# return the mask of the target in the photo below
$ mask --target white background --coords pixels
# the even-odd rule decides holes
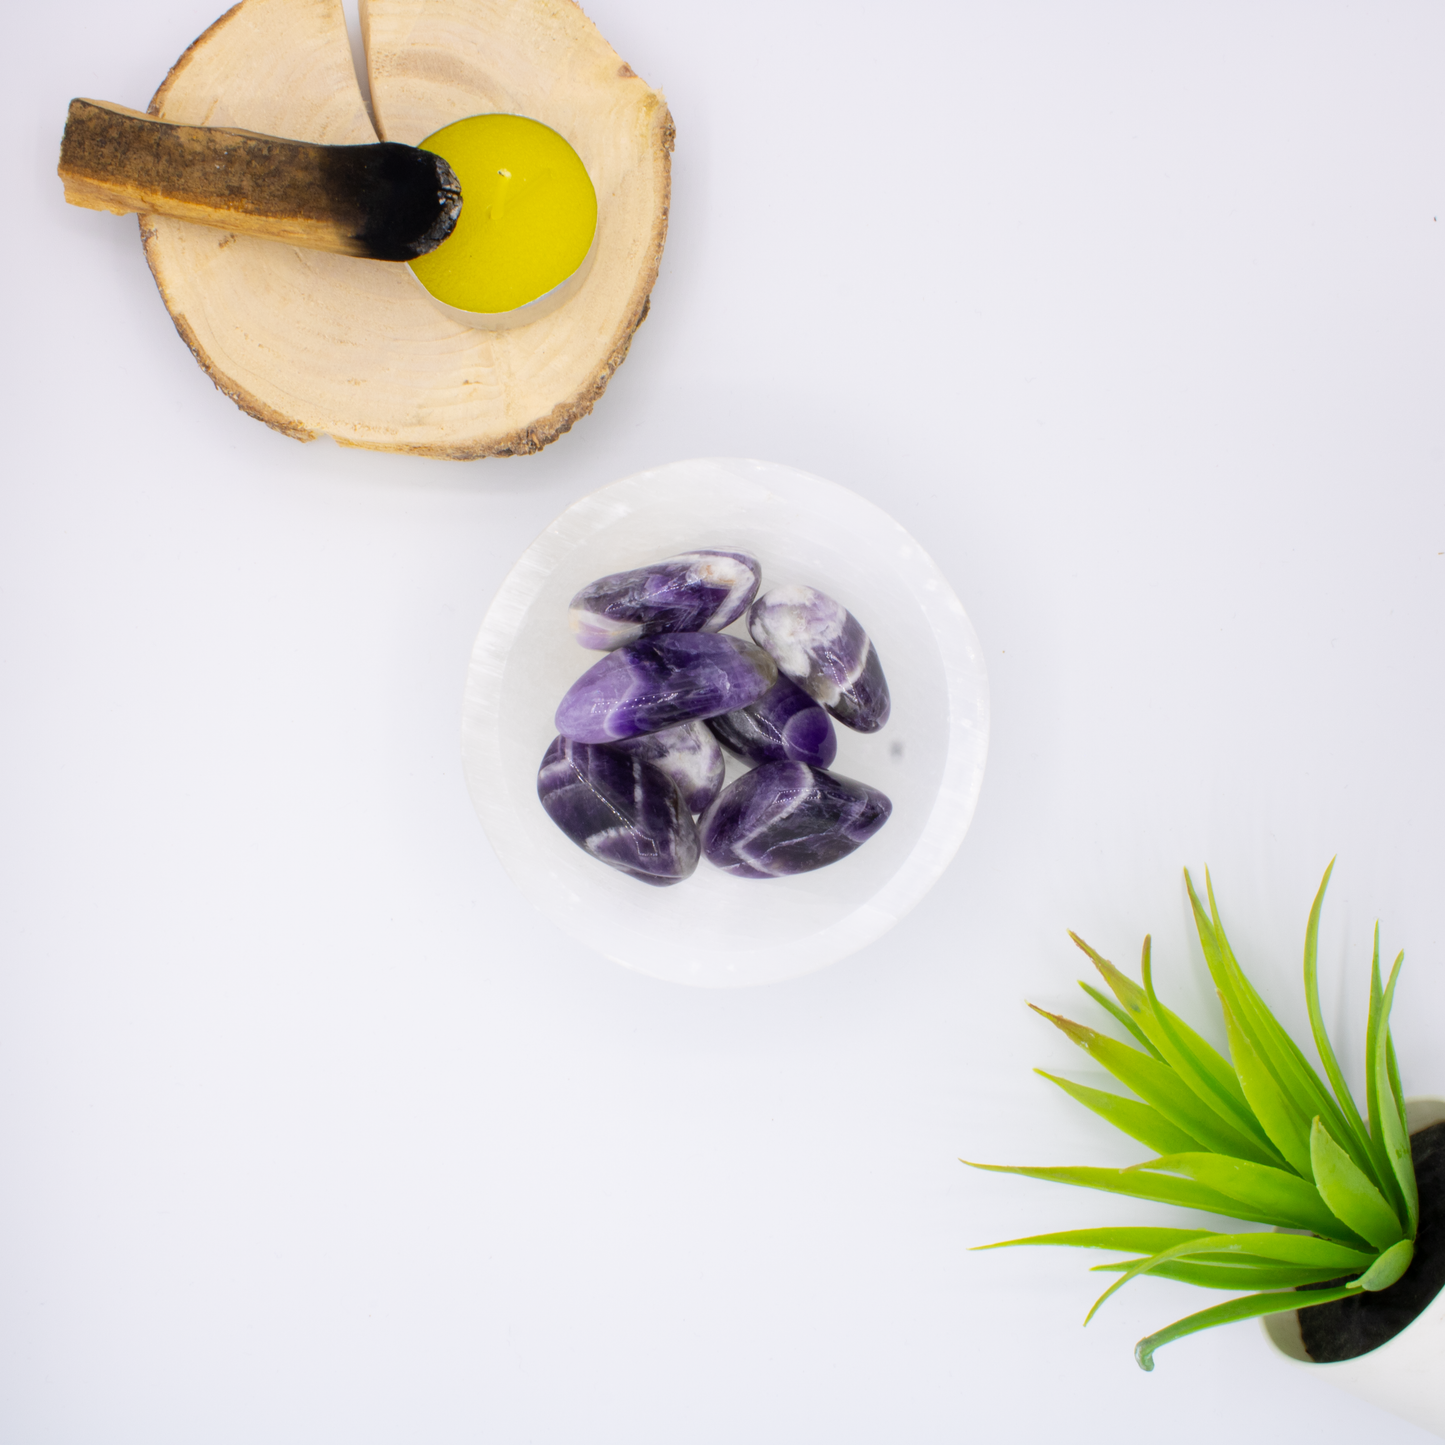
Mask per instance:
[[[678,127],[672,228],[651,315],[595,414],[539,457],[454,465],[295,443],[239,413],[192,362],[155,293],[131,220],[65,208],[52,166],[72,94],[141,106],[219,0],[17,6],[6,64],[6,437],[0,552],[3,891],[0,895],[0,1439],[20,1445],[204,1442],[782,1442],[1427,1439],[1269,1355],[1253,1323],[1171,1345],[1148,1377],[1131,1362],[1135,1338],[1218,1297],[1141,1280],[1079,1329],[1099,1279],[1064,1251],[970,1254],[967,1246],[1025,1231],[1173,1217],[1167,1209],[966,1170],[956,1160],[1122,1164],[1139,1152],[1029,1073],[1034,1064],[1095,1076],[1023,999],[1088,1013],[1067,926],[1131,966],[1148,929],[1165,995],[1198,1018],[1211,1002],[1186,917],[1179,867],[1211,864],[1237,948],[1269,999],[1300,1026],[1299,945],[1315,880],[1338,850],[1324,939],[1327,1013],[1358,1076],[1370,921],[1408,953],[1395,1030],[1408,1092],[1445,1092],[1442,595],[1445,591],[1445,11],[1435,4],[864,4],[851,0],[591,0],[602,33],[670,102]],[[880,503],[929,548],[971,613],[992,671],[994,741],[976,824],[938,888],[887,938],[824,973],[762,991],[707,994],[629,974],[574,946],[518,899],[468,806],[458,751],[461,692],[472,635],[512,559],[572,499],[641,467],[708,454],[765,456],[823,474]]]

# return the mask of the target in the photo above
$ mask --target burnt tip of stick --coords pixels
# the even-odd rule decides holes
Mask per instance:
[[[180,125],[108,103],[79,98],[71,102],[58,167],[68,202],[98,210],[151,213],[313,249],[394,262],[410,261],[435,249],[452,233],[461,212],[462,196],[456,175],[442,156],[393,142],[335,146],[214,127]]]
[[[326,184],[339,195],[349,192],[354,202],[356,254],[385,261],[409,261],[433,251],[452,233],[461,212],[462,196],[459,181],[448,163],[440,155],[397,143],[328,147]]]

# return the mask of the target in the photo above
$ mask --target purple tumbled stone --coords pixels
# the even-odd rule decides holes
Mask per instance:
[[[703,853],[712,864],[738,877],[756,879],[792,875],[814,870],[845,857],[878,831],[891,814],[892,804],[884,794],[861,783],[797,762],[775,762],[758,767],[729,784],[700,821]]]
[[[709,633],[677,633],[642,639],[619,648],[594,664],[573,684],[557,709],[555,723],[559,733],[578,742],[607,743],[661,730],[694,719],[703,719],[750,704],[762,696],[775,683],[778,669],[764,650],[742,639]]]
[[[550,817],[568,837],[595,858],[645,883],[664,887],[690,877],[699,859],[699,832],[674,782],[648,763],[606,747],[577,743],[558,736],[545,753],[537,779],[538,797]]]
[[[878,656],[862,626],[844,607],[817,589],[799,584],[775,588],[754,603],[748,614],[748,628],[754,640],[774,658],[781,672],[824,706],[831,715],[846,726],[867,734],[878,730],[886,723],[891,708],[889,690]]]
[[[705,811],[721,789],[725,773],[725,762],[718,741],[709,730],[709,724],[699,721],[691,721],[657,732],[617,741],[608,746],[648,763],[662,772],[677,785],[689,809],[695,814]]]
[[[757,560],[746,554],[720,551],[700,551],[677,555],[660,563],[600,578],[578,592],[570,603],[569,621],[577,641],[585,648],[608,651],[646,636],[684,632],[718,632],[742,615],[756,594],[762,572]]]
[[[756,765],[779,761],[795,761],[826,768],[836,757],[837,741],[829,716],[815,700],[787,678],[781,675],[773,687],[757,703],[711,718],[706,724],[726,748],[745,760]]]

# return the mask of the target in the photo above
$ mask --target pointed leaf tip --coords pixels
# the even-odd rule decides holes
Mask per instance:
[[[1096,965],[1108,962],[1091,946],[1077,934],[1069,930],[1068,935],[1075,945],[1091,959]]]

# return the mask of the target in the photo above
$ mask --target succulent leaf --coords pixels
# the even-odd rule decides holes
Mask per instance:
[[[998,1242],[973,1248],[978,1251],[1023,1245],[1053,1245],[1100,1249],[1128,1253],[1152,1254],[1189,1240],[1210,1237],[1210,1231],[1143,1227],[1108,1227],[1060,1232]]]
[[[1206,1105],[1226,1123],[1252,1140],[1261,1149],[1263,1159],[1274,1166],[1284,1163],[1251,1110],[1232,1067],[1215,1049],[1160,1004],[1152,984],[1151,941],[1147,935],[1142,949],[1141,972],[1147,1004],[1144,1027],[1172,1067]]]
[[[1370,1137],[1377,1142],[1381,1139],[1380,1101],[1376,1075],[1376,1066],[1378,1046],[1378,1025],[1383,999],[1383,989],[1380,971],[1380,932],[1378,920],[1374,928],[1371,969],[1368,1018],[1366,1036],[1366,1064],[1365,1069],[1367,1113]]]
[[[1084,1166],[1047,1167],[991,1165],[962,1160],[971,1167],[994,1172],[1009,1173],[1181,1206],[1282,1228],[1303,1228],[1295,1217],[1251,1204],[1195,1181],[1170,1174]]]
[[[1338,1106],[1302,1051],[1271,1013],[1240,968],[1219,921],[1208,873],[1206,879],[1211,912],[1206,914],[1186,868],[1185,880],[1203,952],[1218,990],[1281,1086],[1307,1119],[1319,1113],[1333,1132],[1348,1133]]]
[[[1074,1083],[1039,1068],[1034,1071],[1054,1083],[1072,1097],[1129,1136],[1160,1153],[1180,1152],[1200,1149],[1199,1142],[1171,1123],[1156,1109],[1145,1103]]]
[[[1120,1270],[1121,1277],[1096,1301],[1085,1321],[1089,1320],[1106,1299],[1131,1279],[1141,1274],[1161,1272],[1173,1264],[1202,1257],[1212,1260],[1236,1254],[1240,1264],[1224,1271],[1235,1275],[1233,1287],[1240,1289],[1257,1289],[1322,1282],[1338,1275],[1338,1267],[1282,1268],[1279,1263],[1262,1259],[1252,1252],[1259,1246],[1259,1237],[1252,1234],[1222,1234],[1179,1242],[1151,1256],[1123,1265]],[[1110,1271],[1114,1266],[1097,1266],[1096,1270]],[[1274,1279],[1272,1287],[1262,1276]]]
[[[1332,860],[1325,873],[1310,910],[1304,952],[1304,974],[1306,1001],[1316,1048],[1337,1100],[1344,1127],[1329,1130],[1335,1139],[1349,1152],[1359,1168],[1377,1185],[1385,1184],[1387,1176],[1380,1156],[1368,1131],[1346,1082],[1326,1030],[1319,999],[1318,978],[1318,932],[1323,902],[1334,864]]]
[[[1404,1095],[1392,1040],[1387,1030],[1386,1039],[1386,1059],[1388,1076],[1392,1094],[1394,1098],[1402,1127],[1409,1133]]]
[[[1222,1115],[1245,1133],[1256,1137],[1268,1154],[1268,1142],[1248,1112],[1247,1106],[1229,1063],[1205,1040],[1153,996],[1071,932],[1070,937],[1088,954],[1112,989],[1126,1013],[1135,1019],[1137,1027],[1131,1029],[1159,1061],[1168,1063],[1184,1076],[1198,1096],[1215,1107],[1213,1100],[1218,1097],[1227,1112]],[[1086,985],[1083,986],[1118,1018],[1123,1016]],[[1143,951],[1144,969],[1148,968],[1151,940],[1146,936]],[[1182,1067],[1179,1054],[1186,1056]]]
[[[1215,1234],[1193,1230],[1131,1227],[1073,1230],[1009,1240],[980,1248],[1049,1244],[1114,1251],[1136,1257],[1093,1266],[1117,1277],[1089,1313],[1131,1279],[1147,1274],[1213,1289],[1244,1291],[1243,1296],[1191,1315],[1138,1342],[1135,1358],[1147,1371],[1161,1345],[1218,1324],[1315,1306],[1388,1287],[1403,1276],[1413,1259],[1418,1202],[1403,1094],[1388,1023],[1403,954],[1381,987],[1377,927],[1373,952],[1366,1051],[1367,1126],[1346,1084],[1323,1023],[1318,994],[1318,929],[1331,863],[1314,899],[1306,934],[1304,982],[1311,1027],[1330,1088],[1249,983],[1227,939],[1206,869],[1207,911],[1185,870],[1186,885],[1202,949],[1219,995],[1232,1063],[1162,1005],[1153,986],[1150,940],[1144,939],[1141,986],[1073,934],[1074,942],[1091,958],[1117,1001],[1080,982],[1139,1047],[1038,1009],[1138,1097],[1124,1098],[1037,1070],[1088,1108],[1160,1154],[1131,1168],[972,1166],[1167,1203],[1274,1227],[1283,1232]]]
[[[1402,1277],[1412,1260],[1414,1252],[1414,1240],[1403,1239],[1382,1253],[1371,1268],[1357,1280],[1350,1282],[1353,1286],[1366,1291],[1377,1291],[1385,1289],[1397,1282]]]
[[[1419,1201],[1410,1143],[1403,1107],[1397,1096],[1398,1080],[1390,1076],[1388,1066],[1391,1053],[1388,1026],[1396,986],[1403,960],[1403,952],[1396,959],[1386,986],[1377,1023],[1374,1089],[1379,1094],[1382,1104],[1387,1100],[1398,1107],[1380,1107],[1381,1144],[1404,1202],[1406,1214],[1404,1234],[1413,1240],[1418,1225]]]
[[[1293,1289],[1312,1284],[1325,1283],[1340,1277],[1337,1270],[1266,1264],[1255,1266],[1221,1265],[1188,1259],[1169,1261],[1147,1271],[1150,1276],[1172,1280],[1202,1288],[1230,1291]],[[1093,1266],[1091,1272],[1119,1271],[1126,1267],[1122,1262]]]
[[[1139,1341],[1135,1348],[1136,1361],[1145,1371],[1153,1371],[1153,1354],[1164,1345],[1183,1337],[1221,1324],[1318,1305],[1349,1297],[1354,1291],[1346,1287],[1311,1292],[1307,1304],[1301,1303],[1301,1295],[1294,1290],[1247,1295],[1193,1314]]]
[[[1327,1207],[1317,1188],[1292,1173],[1243,1160],[1210,1153],[1187,1153],[1159,1158],[1134,1166],[1131,1172],[1167,1173],[1180,1175],[1235,1200],[1253,1210],[1287,1220],[1287,1227],[1302,1228],[1352,1246],[1364,1242]]]
[[[1271,1164],[1273,1156],[1219,1119],[1169,1066],[1092,1029],[1031,1005],[1036,1011],[1049,1020],[1144,1101],[1157,1109],[1167,1120],[1212,1151]]]
[[[1374,1250],[1362,1250],[1311,1235],[1263,1232],[1248,1232],[1204,1237],[1212,1241],[1208,1244],[1198,1243],[1200,1258],[1214,1260],[1262,1260],[1293,1265],[1332,1269],[1337,1275],[1369,1269],[1377,1257]]]
[[[1356,1233],[1381,1250],[1388,1249],[1405,1235],[1400,1220],[1377,1189],[1330,1136],[1317,1116],[1311,1131],[1311,1154],[1318,1193],[1332,1213]]]
[[[1268,1137],[1286,1161],[1305,1179],[1312,1179],[1309,1139],[1310,1122],[1299,1110],[1294,1101],[1280,1086],[1221,994],[1220,1000],[1232,1057],[1245,1096]]]
[[[1239,1267],[1253,1267],[1264,1264],[1325,1270],[1327,1279],[1372,1268],[1378,1256],[1374,1251],[1364,1251],[1310,1235],[1266,1232],[1239,1233],[1223,1236],[1210,1231],[1147,1227],[1105,1227],[1045,1234],[974,1247],[980,1249],[1043,1244],[1100,1249],[1148,1256],[1191,1243],[1200,1251],[1198,1261]]]
[[[1079,980],[1080,987],[1097,1003],[1121,1024],[1140,1045],[1147,1052],[1158,1061],[1163,1062],[1163,1056],[1149,1040],[1137,1023],[1126,1011],[1096,988],[1083,980]]]
[[[1377,1072],[1381,1041],[1379,1025],[1384,1004],[1379,965],[1379,922],[1374,927],[1370,981],[1369,1008],[1366,1036],[1365,1084],[1370,1156],[1374,1166],[1373,1177],[1398,1217],[1408,1220],[1409,1210],[1405,1193],[1394,1171],[1382,1133],[1381,1107],[1391,1108],[1395,1103],[1387,1066],[1383,1078],[1385,1085],[1382,1100],[1381,1077]],[[1387,1029],[1384,1034],[1384,1048],[1389,1052],[1389,1037]]]
[[[1131,1280],[1140,1274],[1167,1263],[1193,1250],[1198,1242],[1188,1241],[1157,1253],[1125,1264],[1118,1278],[1095,1301],[1082,1322],[1087,1326],[1104,1302]]]

